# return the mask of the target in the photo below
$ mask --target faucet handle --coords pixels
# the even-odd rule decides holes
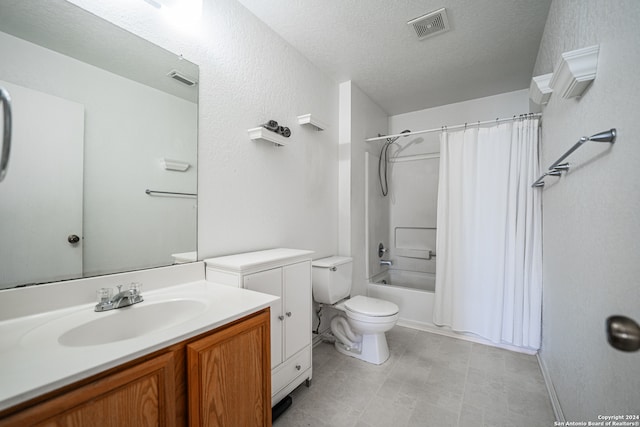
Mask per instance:
[[[96,291],[97,301],[99,304],[102,303],[106,303],[109,301],[112,296],[112,289],[110,288],[101,288]]]
[[[142,285],[141,283],[137,282],[133,282],[129,284],[129,290],[136,294],[140,294],[141,293]]]
[[[121,289],[123,285],[116,285],[117,289],[118,289],[118,293],[122,292],[121,291]]]

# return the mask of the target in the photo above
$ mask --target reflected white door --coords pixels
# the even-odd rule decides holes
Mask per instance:
[[[13,133],[11,155],[5,180],[0,185],[0,289],[26,283],[34,283],[78,277],[82,275],[82,207],[83,171],[84,106],[61,98],[6,82],[0,80],[0,85],[8,90],[12,99],[13,121]],[[79,236],[79,243],[70,243],[69,236]]]

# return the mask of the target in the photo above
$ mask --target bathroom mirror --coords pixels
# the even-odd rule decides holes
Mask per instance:
[[[12,99],[13,121],[13,141],[7,175],[0,185],[0,289],[149,268],[196,260],[198,66],[63,0],[8,0],[0,2],[0,85],[8,90]]]

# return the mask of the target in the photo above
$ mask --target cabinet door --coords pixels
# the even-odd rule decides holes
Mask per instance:
[[[187,345],[189,412],[189,425],[194,426],[232,426],[255,427],[271,426],[271,375],[269,359],[269,312],[265,310],[227,328]]]
[[[282,300],[283,296],[282,289],[282,268],[276,268],[270,270],[248,275],[244,277],[243,287],[252,290],[280,297],[281,298],[271,304],[271,367],[277,367],[283,360],[282,356],[283,348],[283,323]]]
[[[283,267],[284,285],[285,339],[285,352],[284,356],[286,360],[303,348],[311,343],[311,311],[312,300],[311,289],[311,263],[308,261]]]
[[[174,354],[170,352],[159,356],[76,389],[22,411],[11,417],[0,420],[0,426],[49,426],[82,427],[86,426],[109,427],[129,426],[133,427],[144,426],[175,426],[176,417],[175,404]]]

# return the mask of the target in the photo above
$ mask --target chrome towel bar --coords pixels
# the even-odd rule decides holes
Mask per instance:
[[[562,171],[566,171],[570,168],[568,163],[560,163],[575,151],[588,141],[614,143],[616,139],[617,133],[615,128],[610,129],[610,130],[598,133],[588,137],[584,136],[548,168],[548,171],[538,178],[530,187],[544,187],[544,178],[547,176],[560,176]]]

